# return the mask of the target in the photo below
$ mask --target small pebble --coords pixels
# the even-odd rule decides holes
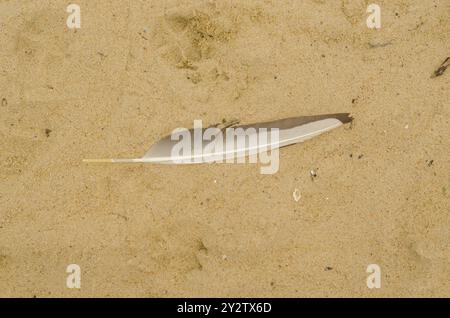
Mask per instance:
[[[317,177],[317,174],[315,170],[313,169],[311,170],[310,171],[310,175],[312,180]]]

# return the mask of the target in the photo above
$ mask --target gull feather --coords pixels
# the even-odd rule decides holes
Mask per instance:
[[[83,159],[84,162],[134,163],[147,163],[174,164],[198,162],[196,159],[200,159],[204,162],[211,162],[219,159],[226,155],[232,155],[236,158],[247,156],[250,152],[255,153],[260,153],[269,149],[275,149],[302,142],[350,122],[353,120],[349,113],[338,113],[334,114],[294,117],[274,121],[236,126],[232,128],[236,129],[241,128],[245,130],[249,128],[254,128],[254,133],[258,139],[262,128],[269,130],[275,128],[279,130],[279,139],[272,142],[269,140],[264,144],[260,144],[255,148],[250,148],[248,141],[240,147],[235,143],[233,149],[227,149],[220,153],[206,154],[201,153],[200,158],[193,151],[189,154],[174,158],[172,154],[173,147],[180,141],[173,140],[171,135],[165,137],[155,143],[143,157],[132,159]],[[202,141],[202,149],[204,150],[206,146],[219,141],[215,138],[211,141]],[[194,140],[194,129],[190,129],[191,140]],[[225,144],[226,133],[223,133],[221,143]],[[202,133],[207,129],[202,129]],[[226,132],[226,128],[221,131]]]

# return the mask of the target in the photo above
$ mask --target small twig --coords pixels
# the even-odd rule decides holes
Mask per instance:
[[[369,42],[368,44],[370,48],[380,48],[388,46],[393,44],[390,40],[389,42],[379,43],[371,43]]]
[[[450,65],[450,57],[447,57],[447,58],[434,73],[432,76],[432,78],[437,77],[443,75],[443,74]]]
[[[222,129],[220,130],[224,130],[227,128],[235,126],[240,123],[240,120],[236,119],[227,120],[224,118],[221,123],[217,123],[209,126],[208,128],[212,127]]]
[[[222,121],[223,128],[221,129],[224,129],[238,125],[240,122],[240,120],[238,119],[232,119],[228,121],[222,120]]]

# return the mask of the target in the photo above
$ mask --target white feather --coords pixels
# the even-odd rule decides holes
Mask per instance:
[[[205,147],[213,145],[219,140],[207,141],[202,141],[201,154],[194,154],[194,151],[185,156],[173,156],[173,147],[180,141],[176,140],[172,140],[171,136],[165,137],[152,146],[148,152],[141,158],[129,159],[85,159],[84,162],[102,162],[125,163],[149,163],[172,164],[186,164],[190,163],[219,161],[227,155],[231,155],[235,158],[240,158],[246,156],[250,153],[259,153],[271,149],[275,149],[305,141],[342,125],[351,121],[353,119],[346,114],[336,114],[313,116],[290,118],[271,122],[235,127],[244,129],[254,128],[255,132],[248,134],[248,138],[251,136],[260,140],[260,128],[265,128],[269,130],[276,127],[279,131],[279,136],[278,140],[262,143],[258,143],[256,147],[250,147],[248,140],[243,147],[239,147],[235,142],[233,149],[226,149],[220,152],[205,154]],[[225,145],[226,139],[226,134],[223,130],[222,139],[222,144]],[[191,136],[191,140],[194,140],[194,130],[189,130]]]

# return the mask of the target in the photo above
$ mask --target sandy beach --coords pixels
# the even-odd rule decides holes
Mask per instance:
[[[448,297],[450,293],[450,69],[435,78],[433,74],[450,54],[450,1],[388,0],[374,2],[381,7],[381,29],[371,29],[366,25],[368,0],[288,0],[206,1],[164,0],[138,1],[75,0],[81,9],[81,29],[71,29],[66,25],[68,0],[0,0],[0,297]],[[354,122],[305,142],[281,149],[279,173],[263,176],[255,164],[170,165],[83,163],[83,158],[137,158],[176,127],[190,127],[197,118],[207,125],[237,120],[244,124],[291,117],[351,112]],[[78,264],[81,269],[81,288],[67,288],[67,265]],[[378,264],[381,270],[381,288],[367,288],[369,264]],[[292,197],[297,188],[298,201]]]

